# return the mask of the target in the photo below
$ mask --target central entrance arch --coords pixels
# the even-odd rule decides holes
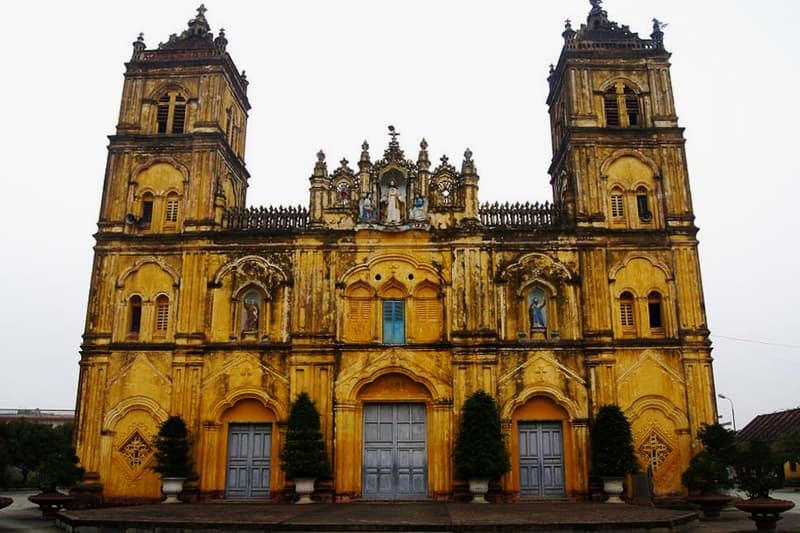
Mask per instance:
[[[363,417],[364,421],[363,430],[364,437],[362,494],[365,499],[415,499],[427,497],[427,416],[425,403],[368,403],[364,405]]]
[[[430,394],[426,387],[399,373],[388,373],[361,388],[357,396],[362,408],[362,437],[361,496],[366,499],[425,499],[428,495],[429,412],[431,401]]]

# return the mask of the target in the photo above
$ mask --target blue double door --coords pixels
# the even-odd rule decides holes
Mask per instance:
[[[421,403],[373,403],[364,405],[364,428],[362,496],[366,499],[424,499],[428,497],[427,484],[427,435],[426,406]]]
[[[257,499],[269,497],[270,491],[271,460],[272,454],[272,424],[230,424],[228,434],[228,452],[226,478],[226,498]]]
[[[566,496],[565,487],[562,422],[519,421],[518,425],[520,478],[520,496],[526,497],[549,498]]]

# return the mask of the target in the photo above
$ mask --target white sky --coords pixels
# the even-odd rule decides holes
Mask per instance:
[[[446,153],[457,165],[466,147],[472,148],[480,177],[480,201],[550,201],[547,170],[551,153],[546,99],[548,66],[559,58],[564,18],[571,18],[576,29],[591,8],[586,0],[539,1],[367,0],[254,2],[206,0],[207,17],[215,34],[223,26],[230,42],[228,49],[239,68],[247,71],[251,105],[246,160],[252,176],[248,204],[307,204],[308,180],[319,148],[326,151],[331,171],[342,157],[357,161],[362,140],[369,140],[373,159],[380,157],[387,141],[386,125],[395,124],[407,156],[416,157],[420,139],[426,137],[433,162]],[[653,16],[668,23],[664,44],[673,54],[673,80],[677,110],[686,136],[709,323],[713,336],[717,391],[733,398],[739,429],[755,415],[799,406],[797,360],[800,354],[798,221],[797,126],[800,112],[795,100],[800,79],[796,40],[800,1],[606,0],[610,18],[648,37]],[[73,408],[75,400],[79,355],[107,145],[118,116],[124,67],[132,52],[131,44],[141,30],[149,48],[184,30],[199,1],[83,2],[12,2],[4,6],[5,73],[0,88],[4,126],[0,134],[3,147],[0,284],[0,408]],[[730,403],[720,401],[722,421],[730,421]]]

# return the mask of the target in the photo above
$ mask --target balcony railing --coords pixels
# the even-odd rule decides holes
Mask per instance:
[[[226,229],[233,230],[258,231],[287,230],[301,229],[307,227],[309,223],[309,216],[308,209],[302,206],[292,207],[275,207],[255,207],[227,210],[223,218],[223,225]]]
[[[548,202],[540,203],[530,203],[500,204],[496,202],[492,204],[483,204],[479,209],[479,216],[481,225],[491,228],[530,229],[539,229],[555,227],[559,221],[558,212],[554,204]]]

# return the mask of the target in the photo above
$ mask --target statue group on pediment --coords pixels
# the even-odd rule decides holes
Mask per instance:
[[[359,200],[358,211],[358,223],[377,224],[388,226],[400,226],[413,222],[427,222],[428,201],[419,194],[412,199],[410,206],[408,200],[409,192],[405,183],[405,177],[398,172],[390,172],[385,174],[377,188],[376,194],[377,202],[373,199],[373,194],[363,194]]]

